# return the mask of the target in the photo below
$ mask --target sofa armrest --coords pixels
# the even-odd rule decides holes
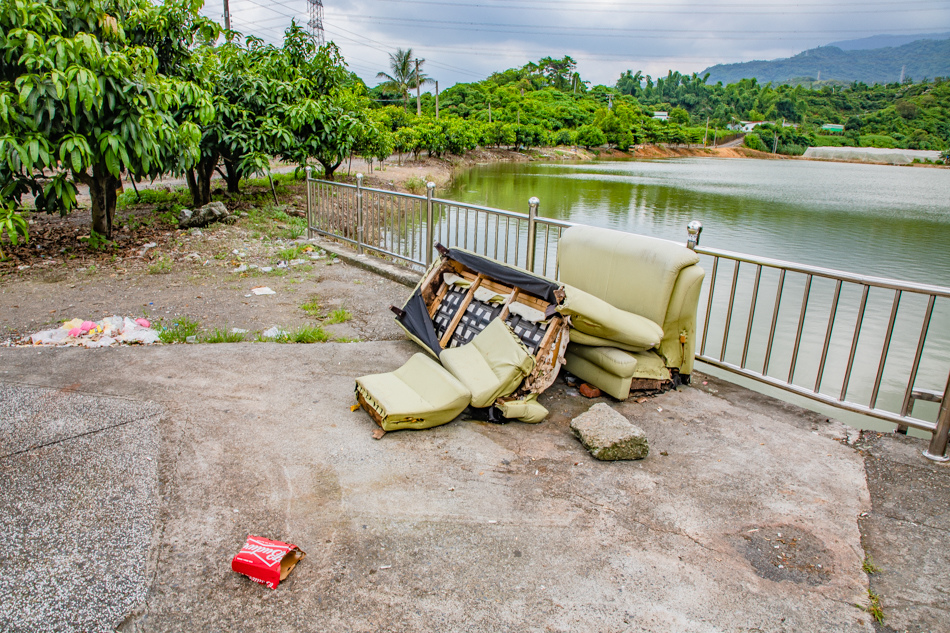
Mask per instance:
[[[565,300],[557,308],[558,312],[571,318],[571,327],[578,331],[599,339],[618,342],[636,349],[651,349],[661,342],[664,332],[659,325],[646,317],[623,310],[587,292],[564,284]]]
[[[680,373],[686,375],[690,374],[693,368],[695,352],[696,325],[699,297],[705,273],[699,265],[693,265],[681,270],[674,286],[663,327],[664,335],[658,350],[669,368],[678,368]]]

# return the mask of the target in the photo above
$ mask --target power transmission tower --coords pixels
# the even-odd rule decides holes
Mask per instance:
[[[322,0],[307,0],[309,5],[309,19],[308,24],[319,45],[325,44],[325,37],[323,23],[323,15],[324,9]]]
[[[229,5],[229,0],[223,0],[224,15],[225,25],[226,30],[231,30],[230,14]]]

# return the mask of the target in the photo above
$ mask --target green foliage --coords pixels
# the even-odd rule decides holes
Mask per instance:
[[[170,326],[162,326],[159,332],[159,338],[162,342],[167,344],[174,343],[185,343],[187,337],[196,336],[201,323],[185,315],[174,320]]]
[[[866,553],[862,566],[864,572],[869,575],[873,575],[881,572],[881,569],[877,566],[875,564],[871,555]]]
[[[173,268],[171,260],[162,255],[161,255],[147,269],[147,274],[167,274],[171,273]]]
[[[319,296],[313,295],[304,303],[299,308],[309,315],[314,317],[321,318],[322,315],[321,310],[322,306],[319,302]]]
[[[607,143],[607,137],[601,129],[593,125],[584,125],[577,132],[576,139],[577,145],[582,145],[589,149],[596,146],[600,146]]]
[[[765,144],[757,132],[747,133],[744,139],[743,144],[747,147],[754,150],[766,152],[771,150]]]
[[[76,181],[90,186],[93,230],[111,238],[116,196],[123,172],[140,180],[189,168],[196,159],[200,135],[197,123],[213,118],[213,108],[205,92],[196,85],[182,81],[171,74],[189,58],[191,44],[218,36],[215,25],[197,14],[200,4],[191,0],[168,0],[162,7],[145,0],[44,0],[5,0],[0,20],[0,116],[0,187],[5,198],[19,201],[24,194],[33,194],[37,210],[66,213],[77,206]]]
[[[214,344],[215,343],[231,343],[244,342],[246,339],[245,333],[230,331],[226,329],[215,328],[212,332],[201,338],[202,342]]]
[[[12,204],[5,204],[0,207],[0,241],[5,234],[12,245],[17,245],[21,239],[27,243],[29,239],[28,224],[21,214],[16,211]],[[5,258],[2,247],[2,242],[0,242],[0,260]]]
[[[326,342],[331,338],[329,334],[319,326],[309,325],[304,325],[294,330],[284,333],[275,340],[279,343],[296,343],[309,344]]]
[[[326,324],[344,323],[352,319],[352,314],[344,308],[342,307],[329,313],[325,321]]]

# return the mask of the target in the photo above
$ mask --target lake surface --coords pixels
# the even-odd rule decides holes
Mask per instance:
[[[700,219],[704,226],[701,245],[869,275],[950,286],[950,170],[806,161],[731,159],[675,159],[613,162],[496,164],[476,167],[456,177],[451,190],[437,192],[439,197],[527,213],[528,198],[538,196],[542,216],[665,238],[685,243],[687,222]],[[924,303],[905,293],[885,373],[879,405],[899,409],[921,327]],[[865,404],[873,382],[894,293],[871,291],[848,398]],[[938,300],[916,387],[944,390],[950,353],[950,307]],[[829,358],[821,391],[838,397],[860,294],[844,292],[835,322],[836,337]],[[821,347],[826,330],[833,285],[815,279],[802,346]],[[742,267],[726,359],[738,363],[751,301],[752,267]],[[789,279],[779,321],[780,337],[794,339],[804,280]],[[757,322],[750,345],[749,366],[760,371],[768,325]],[[799,360],[795,383],[813,388],[818,354],[805,352]],[[769,373],[785,379],[792,346],[785,340],[782,348],[774,351]],[[720,266],[714,315],[724,314],[728,292],[720,289],[731,280],[732,266]],[[764,290],[769,275],[763,275],[763,286],[755,310],[767,320],[775,296]],[[707,346],[716,354],[723,336],[713,318]],[[917,417],[933,419],[936,409],[932,404],[918,404]],[[700,308],[702,324],[706,298],[704,290]],[[708,282],[712,262],[704,257]]]

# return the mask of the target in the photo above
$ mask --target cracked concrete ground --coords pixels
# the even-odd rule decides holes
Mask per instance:
[[[63,402],[78,398],[108,403],[102,411],[87,411],[87,421],[65,424],[57,448],[76,452],[71,461],[49,454],[18,425],[4,425],[4,437],[21,452],[0,461],[9,490],[0,511],[8,554],[1,567],[8,587],[21,580],[24,556],[67,561],[55,567],[29,609],[2,593],[0,609],[3,630],[35,630],[32,618],[44,618],[49,630],[172,631],[176,630],[283,631],[872,631],[871,618],[855,605],[868,598],[858,517],[872,509],[861,455],[844,442],[848,428],[797,408],[778,407],[766,412],[691,388],[638,402],[607,402],[648,432],[652,453],[643,461],[603,463],[592,459],[569,432],[569,419],[592,404],[560,381],[542,397],[552,416],[541,425],[495,425],[464,418],[430,431],[390,433],[380,441],[371,440],[372,423],[363,411],[350,412],[354,377],[398,367],[416,350],[408,341],[313,345],[242,344],[93,350],[12,348],[0,350],[0,384],[21,401],[39,401],[68,386]],[[249,533],[294,542],[309,554],[274,592],[230,571],[229,562]],[[36,499],[81,498],[97,479],[116,502],[126,497],[151,527],[151,548],[131,524],[106,527],[107,505],[47,507],[72,517],[60,539],[44,543],[50,521],[30,513]],[[84,553],[77,543],[107,528],[124,562]],[[81,622],[69,587],[83,587],[82,601],[112,603],[95,623]],[[68,438],[109,424],[105,420],[138,420],[117,428],[144,434],[139,440],[106,430]],[[57,477],[37,478],[18,461],[28,458]],[[117,590],[108,571],[128,573],[133,585]],[[142,407],[148,416],[108,413],[111,406]],[[71,555],[97,559],[91,570],[69,565]]]

